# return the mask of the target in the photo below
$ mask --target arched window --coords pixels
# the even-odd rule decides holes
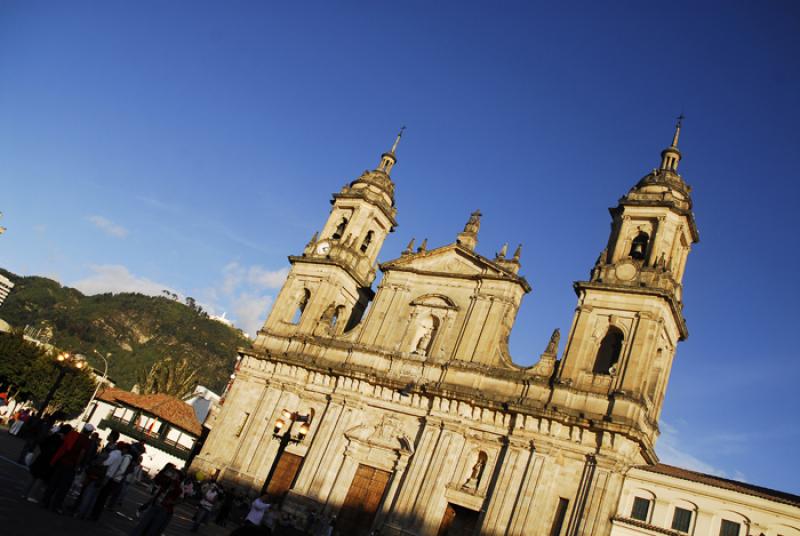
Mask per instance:
[[[616,370],[616,365],[620,357],[624,336],[621,330],[611,325],[608,330],[601,343],[597,353],[593,372],[597,374],[610,374]]]
[[[343,217],[341,221],[337,227],[331,238],[335,240],[341,239],[344,234],[346,228],[348,223],[348,219]]]
[[[368,232],[364,239],[360,248],[361,253],[366,253],[372,241],[374,235],[374,231],[368,231]]]
[[[630,257],[641,260],[645,259],[648,244],[649,240],[649,235],[641,230],[633,240],[631,246]]]
[[[310,291],[307,289],[303,289],[303,293],[301,297],[293,318],[292,321],[293,324],[298,324],[309,302],[311,295]]]
[[[330,321],[330,325],[331,331],[334,331],[340,319],[344,312],[344,306],[340,305],[335,308],[331,317]]]

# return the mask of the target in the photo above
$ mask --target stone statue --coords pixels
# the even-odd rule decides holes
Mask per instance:
[[[550,354],[554,355],[557,354],[560,340],[560,329],[556,328],[553,332],[550,339],[545,351],[545,354]]]
[[[427,356],[432,337],[432,329],[426,329],[422,336],[419,340],[413,353],[420,355]]]
[[[471,214],[469,219],[464,228],[463,232],[468,233],[475,233],[477,234],[480,228],[480,219],[482,215],[480,211],[477,210]]]
[[[485,454],[482,452],[478,454],[478,458],[471,471],[470,477],[468,479],[464,484],[463,487],[469,489],[477,489],[479,483],[483,473],[486,463],[487,458]]]

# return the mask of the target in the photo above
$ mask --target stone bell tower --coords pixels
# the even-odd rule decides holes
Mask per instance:
[[[377,256],[387,236],[397,226],[393,183],[389,174],[397,161],[396,151],[403,132],[402,128],[389,152],[383,153],[377,169],[367,171],[333,195],[331,212],[321,231],[314,234],[301,255],[289,257],[292,267],[258,338],[272,334],[284,336],[308,335],[327,336],[338,335],[357,323],[373,294],[370,286],[375,278]]]
[[[600,415],[603,420],[629,427],[635,435],[639,435],[645,457],[652,461],[658,421],[677,343],[689,336],[682,312],[682,280],[691,245],[699,241],[690,195],[691,189],[677,172],[681,156],[678,146],[682,117],[678,120],[672,144],[661,152],[661,165],[643,178],[610,211],[612,219],[609,241],[591,272],[590,281],[575,282],[578,303],[564,355],[555,379],[553,405],[570,408],[593,419]]]

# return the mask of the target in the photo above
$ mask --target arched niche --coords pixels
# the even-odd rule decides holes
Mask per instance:
[[[622,330],[618,327],[614,325],[609,325],[605,334],[601,341],[596,354],[593,367],[593,374],[614,375],[617,370],[617,365],[621,357],[625,336]]]
[[[292,324],[299,324],[311,298],[311,292],[308,288],[303,288],[299,294],[296,300],[297,306],[294,311],[291,321]]]
[[[420,359],[434,358],[439,359],[443,358],[447,351],[444,345],[448,333],[459,310],[454,301],[448,297],[440,294],[427,294],[414,298],[409,305],[410,311],[409,320],[402,344],[403,350]]]

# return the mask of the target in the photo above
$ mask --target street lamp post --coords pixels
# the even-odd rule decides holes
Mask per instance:
[[[75,358],[66,352],[61,352],[56,358],[59,371],[55,381],[50,388],[43,401],[38,408],[38,414],[42,415],[52,399],[55,393],[60,386],[66,374],[68,362],[73,360]],[[84,365],[84,361],[77,361],[75,364],[75,368],[82,369]]]
[[[82,414],[79,423],[84,424],[90,417],[89,412],[101,385],[104,385],[107,378],[108,368],[108,359],[112,354],[109,352],[104,356],[95,349],[92,351],[104,361],[104,372],[101,381],[97,383],[93,393]]]
[[[273,432],[273,438],[279,440],[278,449],[274,458],[269,472],[262,488],[262,494],[265,493],[271,481],[281,457],[288,445],[302,442],[309,432],[312,415],[308,414],[305,415],[284,409],[281,414],[281,418],[276,420]],[[296,437],[292,437],[291,432],[293,426],[296,421],[302,423]],[[283,432],[284,427],[287,429]]]

